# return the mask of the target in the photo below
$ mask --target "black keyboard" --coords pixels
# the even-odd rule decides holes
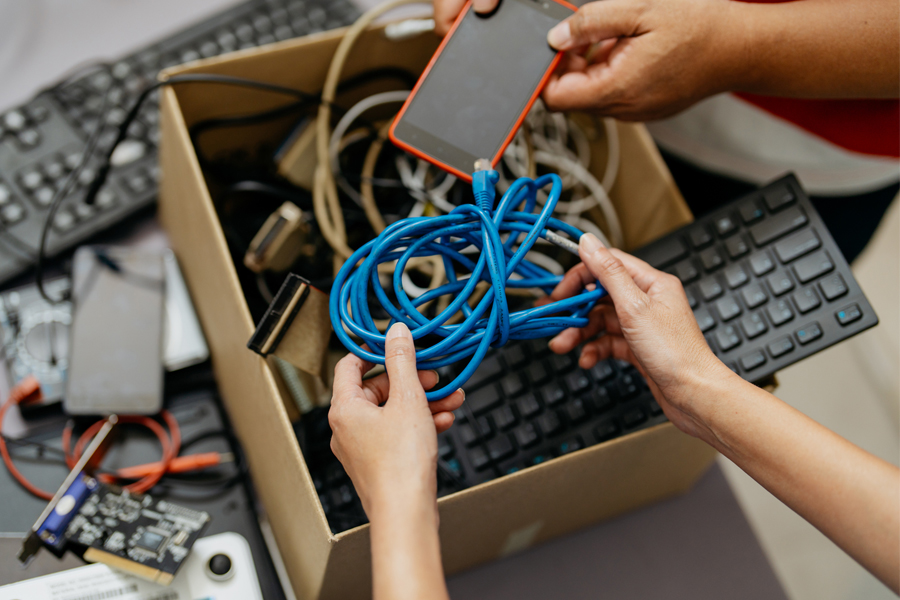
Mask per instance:
[[[116,130],[137,95],[164,68],[199,59],[346,25],[355,19],[359,11],[347,0],[249,0],[109,65],[98,64],[78,78],[39,94],[25,105],[0,113],[0,283],[34,266],[41,230],[54,194],[81,159],[81,151],[100,119],[109,124],[94,155],[101,155],[112,145]],[[151,97],[129,130],[129,138],[116,150],[113,171],[92,206],[81,201],[100,164],[91,164],[82,172],[76,190],[64,200],[54,220],[47,246],[49,256],[57,255],[155,202],[157,190],[158,103]],[[106,93],[110,95],[105,114],[100,114]]]
[[[877,324],[879,320],[853,276],[850,267],[795,177],[787,176],[697,220],[693,223],[635,252],[650,264],[680,277],[696,318],[711,348],[731,369],[749,381],[758,382],[800,360]]]

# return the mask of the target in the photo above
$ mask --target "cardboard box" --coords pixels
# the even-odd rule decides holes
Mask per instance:
[[[371,579],[368,525],[332,535],[296,439],[273,371],[264,359],[245,348],[254,328],[209,192],[186,128],[199,119],[259,110],[285,102],[282,97],[239,88],[214,85],[184,84],[162,90],[161,104],[162,118],[160,216],[180,261],[206,333],[223,399],[247,455],[254,481],[269,518],[298,598],[362,598],[370,595]],[[496,559],[613,516],[688,490],[713,461],[715,454],[706,444],[683,434],[667,423],[616,439],[452,495],[439,500],[443,561],[448,574]],[[692,219],[646,130],[641,125],[619,124],[623,161],[611,195],[625,228],[627,248],[638,247]],[[319,92],[331,57],[342,35],[340,30],[193,64],[168,73],[215,73],[245,77],[299,88],[311,92]],[[344,78],[375,67],[398,66],[419,73],[438,44],[437,38],[429,33],[399,42],[388,41],[380,29],[365,33],[345,66]],[[232,149],[283,133],[269,126],[210,134],[207,139],[219,149]],[[602,143],[595,154],[596,169],[604,168]]]

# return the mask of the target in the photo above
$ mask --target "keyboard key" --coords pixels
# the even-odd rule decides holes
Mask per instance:
[[[498,377],[503,374],[505,370],[497,355],[495,354],[487,357],[483,360],[467,384],[467,389],[474,389],[479,387],[488,381]]]
[[[492,461],[499,461],[507,458],[515,454],[515,448],[507,435],[502,435],[488,443],[488,447]]]
[[[6,225],[12,225],[24,219],[26,215],[25,211],[20,204],[10,203],[0,209],[0,220]]]
[[[768,331],[768,327],[759,313],[754,313],[744,317],[740,322],[741,328],[748,340],[759,336]]]
[[[558,355],[554,354],[551,359],[551,363],[556,375],[560,375],[569,372],[577,367],[577,358],[572,354]]]
[[[117,200],[115,193],[105,187],[99,191],[95,200],[95,205],[100,211],[114,206]]]
[[[728,239],[725,244],[726,250],[732,259],[736,259],[746,254],[751,250],[746,238],[742,235]]]
[[[715,339],[720,351],[727,352],[741,344],[741,340],[734,326],[728,325],[718,331],[715,335]]]
[[[774,245],[774,249],[779,259],[782,263],[786,264],[820,247],[821,243],[817,235],[813,229],[807,229],[790,236],[780,241]]]
[[[442,436],[444,435],[438,437],[438,447],[439,459],[446,460],[453,456],[455,449],[453,445],[452,440],[449,436]]]
[[[602,413],[613,407],[614,402],[607,388],[603,387],[596,387],[586,398],[593,413]]]
[[[688,247],[680,237],[669,237],[652,244],[647,248],[641,252],[641,258],[655,268],[661,269],[687,256],[689,251]]]
[[[688,232],[688,237],[692,246],[696,249],[701,249],[707,246],[713,242],[713,237],[705,225],[697,225]]]
[[[27,120],[24,114],[18,110],[13,110],[5,114],[3,118],[2,124],[6,130],[14,133],[23,130],[27,124]]]
[[[470,447],[484,439],[488,439],[493,433],[493,429],[490,423],[486,417],[482,417],[477,420],[478,427],[477,431],[470,422],[463,423],[460,427],[460,437],[465,445]]]
[[[766,363],[767,360],[765,354],[760,350],[756,350],[740,358],[740,364],[745,371],[750,371]]]
[[[467,392],[465,401],[474,414],[479,415],[500,405],[503,401],[502,396],[495,385],[484,387],[475,391]]]
[[[807,223],[808,219],[804,212],[798,207],[791,207],[753,226],[749,229],[750,235],[757,246],[763,246],[801,227]]]
[[[779,186],[766,191],[763,195],[766,205],[770,211],[775,212],[795,202],[796,197],[792,190],[786,186]]]
[[[773,295],[778,296],[782,295],[794,289],[794,283],[786,271],[780,271],[766,278],[766,282]]]
[[[26,151],[36,147],[41,144],[41,135],[36,129],[27,129],[17,134],[16,139],[21,150]]]
[[[576,394],[589,388],[591,384],[591,380],[590,379],[585,371],[580,370],[566,376],[565,381],[566,386],[571,394]]]
[[[763,275],[771,271],[775,268],[775,264],[768,252],[762,251],[751,256],[749,260],[752,272],[758,277]]]
[[[761,285],[754,283],[741,290],[741,295],[746,305],[751,309],[755,308],[764,304],[768,301],[768,297]]]
[[[525,384],[519,374],[510,374],[502,379],[500,384],[506,398],[514,398],[525,392]]]
[[[555,411],[549,411],[536,419],[535,423],[541,432],[546,436],[553,436],[564,430],[563,425],[561,420]]]
[[[634,375],[629,374],[623,376],[616,381],[615,388],[616,394],[620,400],[626,400],[637,396],[640,392],[640,384],[638,379],[636,379]]]
[[[737,230],[737,226],[731,214],[727,214],[721,216],[714,221],[714,226],[717,233],[720,237],[725,238],[733,233]]]
[[[595,366],[590,369],[590,373],[596,383],[600,383],[612,377],[615,373],[609,361],[600,361]]]
[[[734,264],[726,269],[724,272],[726,283],[730,289],[735,289],[743,285],[749,281],[749,277],[741,264]]]
[[[559,444],[558,449],[559,454],[563,455],[571,453],[581,449],[584,447],[580,437],[576,436]]]
[[[55,158],[43,166],[43,172],[49,180],[55,183],[62,179],[67,173],[67,169],[61,160]]]
[[[699,300],[697,298],[693,288],[685,288],[685,294],[688,300],[689,305],[692,309],[696,308],[699,304]]]
[[[790,337],[783,337],[768,344],[767,349],[773,359],[778,358],[790,352],[794,349],[794,345]]]
[[[854,303],[841,309],[835,313],[835,317],[841,326],[846,326],[862,318],[862,311],[857,303]]]
[[[567,394],[558,381],[552,381],[552,382],[540,388],[540,394],[547,406],[553,406],[561,403],[565,401],[567,397]]]
[[[716,247],[711,247],[701,252],[699,256],[701,263],[706,271],[709,272],[719,268],[724,264],[724,259]]]
[[[800,260],[793,265],[793,269],[799,281],[805,284],[834,269],[834,265],[826,251],[819,251],[814,254]]]
[[[717,279],[710,277],[700,282],[699,286],[698,286],[702,297],[708,302],[722,295],[724,291]]]
[[[19,182],[23,189],[29,192],[33,192],[41,187],[45,181],[43,175],[38,169],[28,169],[20,174],[19,178]]]
[[[819,287],[823,295],[828,301],[832,301],[848,293],[848,288],[844,280],[840,274],[835,274],[819,282]]]
[[[598,443],[610,440],[618,436],[620,431],[617,425],[612,420],[608,420],[602,422],[595,427],[593,431],[595,438]]]
[[[768,306],[766,310],[770,320],[774,326],[778,327],[788,322],[794,318],[794,314],[789,303],[785,300],[780,300],[772,305]]]
[[[795,331],[795,336],[801,345],[805,345],[814,341],[822,337],[823,333],[818,323],[815,322]]]
[[[716,321],[706,308],[702,308],[694,311],[694,315],[701,332],[705,333],[715,327]]]
[[[742,203],[739,209],[739,212],[744,223],[748,225],[754,223],[763,218],[764,214],[765,214],[757,199],[751,199]]]
[[[637,427],[647,420],[647,414],[639,407],[634,407],[623,414],[621,418],[623,424],[626,429],[631,429]]]
[[[657,416],[663,414],[664,411],[656,401],[657,400],[651,400],[647,403],[647,407],[652,416]]]
[[[541,406],[537,399],[536,395],[533,393],[528,393],[517,400],[516,405],[521,415],[525,418],[529,419],[541,412]]]
[[[587,419],[588,415],[584,402],[579,397],[566,404],[564,411],[569,421],[573,424],[578,424]]]
[[[819,307],[821,303],[817,293],[814,288],[807,288],[793,294],[793,300],[801,314],[805,314]]]
[[[33,193],[32,197],[35,203],[40,207],[48,207],[52,202],[55,196],[55,191],[49,187],[45,186],[38,189]]]
[[[491,417],[494,423],[499,430],[504,430],[508,429],[516,424],[518,420],[514,411],[508,404],[496,409],[491,413]]]
[[[8,187],[0,182],[0,206],[3,206],[7,204],[11,201],[12,195]]]
[[[526,370],[529,380],[535,385],[539,385],[550,379],[550,374],[544,362],[536,360],[528,366],[530,367]]]
[[[517,369],[528,363],[529,358],[526,346],[522,344],[517,344],[506,347],[504,354],[504,358],[507,364],[513,369]]]
[[[484,470],[490,463],[490,459],[482,447],[477,447],[469,451],[469,459],[474,469],[478,471]]]
[[[682,284],[687,284],[696,279],[700,276],[700,272],[694,260],[689,259],[679,262],[669,271],[681,280]]]
[[[732,296],[728,296],[717,301],[715,305],[716,310],[721,320],[726,321],[736,317],[742,313],[742,310],[738,302]]]
[[[540,434],[532,423],[526,423],[517,428],[513,433],[517,444],[522,448],[528,448],[536,444],[540,439]]]
[[[54,216],[54,226],[56,230],[62,233],[68,231],[76,224],[76,220],[70,211],[66,209],[62,209]]]

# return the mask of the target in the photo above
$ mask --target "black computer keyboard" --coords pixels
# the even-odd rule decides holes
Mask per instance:
[[[749,381],[758,382],[801,359],[876,325],[879,320],[853,276],[850,267],[795,177],[787,176],[697,220],[693,223],[635,252],[638,257],[681,278],[696,318],[711,348],[730,368]]]
[[[635,252],[640,258],[681,278],[699,324],[713,350],[730,367],[749,381],[761,382],[776,371],[877,324],[877,318],[831,236],[794,177],[789,176],[732,203]],[[491,352],[466,384],[466,406],[457,411],[456,425],[439,436],[439,495],[450,493],[628,433],[667,421],[640,374],[631,365],[613,360],[602,361],[588,371],[577,367],[578,351],[562,356],[550,353],[546,339],[515,343]],[[325,448],[322,459],[310,468],[325,511],[335,532],[367,522],[351,483],[338,461]],[[455,374],[453,368],[443,369],[442,380]]]
[[[165,67],[346,25],[355,19],[359,11],[347,0],[250,0],[108,65],[96,65],[78,78],[41,93],[26,104],[0,113],[0,283],[30,268],[35,262],[41,229],[55,193],[81,159],[83,146],[101,118],[109,125],[100,140],[97,156],[112,145],[117,128],[140,91]],[[116,149],[113,171],[92,206],[80,201],[100,164],[91,164],[80,174],[78,188],[64,201],[55,217],[47,245],[51,257],[71,248],[155,201],[157,188],[158,103],[151,98],[129,130],[129,139]],[[105,114],[100,114],[106,93],[109,97]]]

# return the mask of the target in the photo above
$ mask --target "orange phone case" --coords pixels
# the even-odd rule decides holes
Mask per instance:
[[[396,116],[389,130],[389,139],[398,147],[441,168],[467,182],[472,182],[472,174],[463,172],[440,161],[418,149],[396,138],[395,133],[395,128],[444,49],[465,16],[471,7],[472,1],[468,0],[448,33],[429,62],[407,99]],[[512,141],[550,77],[558,65],[563,53],[559,51],[554,58],[516,122],[495,156],[491,158],[491,164],[495,167]],[[574,11],[578,8],[563,0],[551,0]]]

